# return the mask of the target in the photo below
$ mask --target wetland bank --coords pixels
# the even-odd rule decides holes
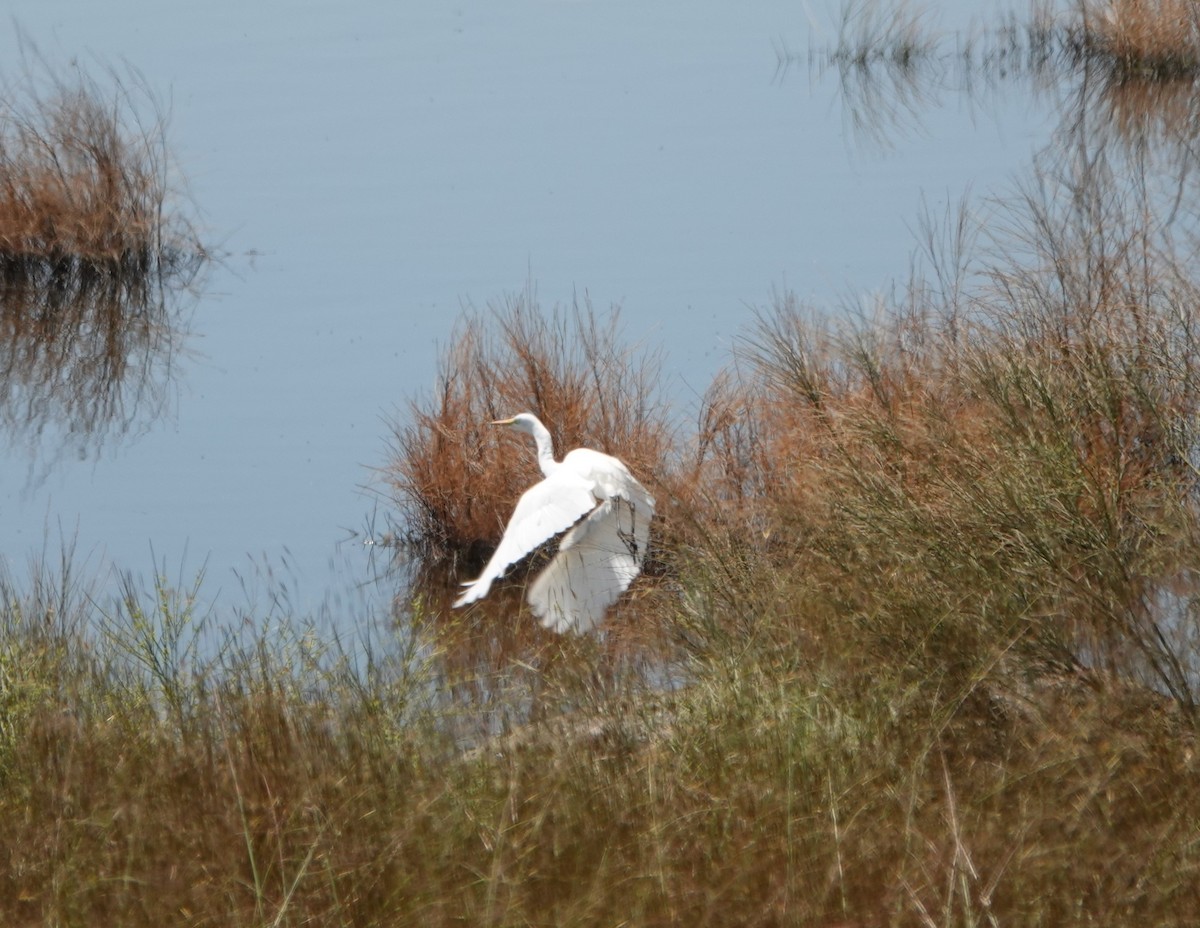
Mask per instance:
[[[662,345],[585,292],[555,307],[542,280],[453,315],[425,388],[402,391],[378,432],[374,539],[389,529],[403,545],[354,547],[383,567],[384,612],[332,626],[279,593],[251,608],[211,600],[194,570],[96,588],[78,549],[43,544],[29,563],[5,550],[0,584],[0,824],[6,837],[0,908],[5,924],[865,924],[1194,924],[1200,779],[1196,758],[1200,284],[1195,275],[1194,74],[1160,37],[1194,34],[1130,21],[1118,4],[1075,7],[967,35],[937,33],[932,20],[873,6],[869,30],[847,13],[836,44],[812,61],[814,86],[833,81],[860,145],[905,147],[950,95],[1031,95],[1055,113],[1052,129],[1012,182],[908,215],[916,247],[909,271],[881,294],[818,302],[783,286],[738,325],[734,346],[689,404],[680,402]],[[528,407],[542,415],[561,449],[586,444],[627,460],[659,502],[650,563],[597,637],[553,637],[521,611],[521,575],[464,614],[448,609],[455,579],[470,577],[535,466],[482,424]],[[35,321],[55,318],[74,344],[97,333],[116,350],[104,364],[72,361],[70,381],[100,370],[143,372],[182,354],[191,335],[138,302],[83,301],[67,312],[46,296],[5,303],[33,333],[9,384],[51,418],[87,413],[86,404],[54,399]],[[143,443],[125,412],[145,413],[118,382],[91,390],[107,441]],[[136,372],[137,396],[155,398],[158,380]],[[1157,37],[1139,66],[1131,37]],[[177,331],[170,352],[141,333]]]

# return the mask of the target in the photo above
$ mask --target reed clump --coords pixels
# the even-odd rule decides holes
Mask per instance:
[[[726,615],[741,615],[750,635],[763,634],[762,614],[780,615],[819,645],[857,629],[861,648],[920,677],[967,681],[1005,669],[1027,674],[1098,666],[1166,693],[1189,715],[1197,706],[1195,587],[1197,392],[1197,284],[1168,236],[1143,217],[1122,213],[1094,183],[1045,178],[1023,201],[1025,239],[1006,238],[1003,255],[975,266],[977,290],[916,288],[901,305],[880,305],[874,315],[834,320],[782,297],[746,341],[739,376],[715,391],[706,409],[703,461],[697,477],[712,504],[693,510],[721,543],[714,552],[695,545]]]
[[[135,76],[129,84],[114,73],[108,88],[76,66],[70,75],[61,75],[45,62],[27,65],[20,77],[0,85],[0,273],[35,276],[51,268],[60,276],[83,266],[109,273],[145,275],[157,270],[191,266],[203,253],[190,223],[174,202],[164,119],[152,96]],[[28,56],[37,62],[36,50],[26,49]]]
[[[647,481],[663,472],[673,439],[658,381],[660,364],[656,354],[622,344],[617,314],[601,317],[589,303],[543,312],[531,287],[487,311],[466,313],[452,334],[433,395],[414,401],[393,428],[394,458],[384,475],[405,515],[409,543],[436,559],[480,566],[486,549],[496,543],[519,495],[540,477],[532,449],[489,423],[527,410],[537,414],[552,432],[557,456],[584,445],[618,456]]]
[[[1074,28],[1076,43],[1090,55],[1107,61],[1114,72],[1134,78],[1170,79],[1195,76],[1200,66],[1200,13],[1189,0],[1081,0],[1077,10],[1077,22]]]
[[[82,456],[93,452],[110,434],[130,431],[138,422],[160,415],[167,405],[171,355],[183,338],[181,312],[207,259],[178,192],[166,141],[166,121],[161,106],[138,75],[112,72],[97,80],[77,64],[66,70],[54,67],[24,42],[19,74],[0,80],[0,380],[0,425],[12,444],[29,447],[32,461],[46,451],[47,438]]]

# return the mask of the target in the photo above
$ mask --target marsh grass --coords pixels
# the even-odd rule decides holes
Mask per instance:
[[[974,34],[956,38],[956,58],[987,71],[1002,69],[1019,73],[1038,72],[1057,62],[1084,59],[1105,64],[1113,75],[1128,79],[1172,80],[1195,75],[1200,64],[1200,17],[1190,0],[1077,0],[1063,12],[1046,3],[1033,3],[1024,22],[1011,13],[997,24],[982,27]],[[909,3],[877,0],[854,0],[841,5],[836,46],[830,51],[808,56],[862,72],[880,65],[894,77],[948,60],[944,39],[931,24],[929,10]],[[784,50],[780,59],[796,57]]]
[[[957,213],[925,222],[926,252],[908,287],[873,301],[825,313],[781,292],[746,334],[734,362],[707,392],[693,440],[668,458],[656,486],[668,488],[673,522],[657,540],[670,571],[646,581],[681,675],[673,686],[654,686],[653,675],[597,674],[602,650],[515,641],[503,688],[483,690],[510,713],[462,757],[506,781],[505,834],[488,832],[483,901],[464,917],[496,923],[596,924],[625,919],[643,924],[1078,924],[1142,921],[1183,926],[1197,917],[1197,684],[1197,475],[1198,293],[1192,244],[1160,216],[1153,182],[1127,182],[1106,157],[1048,159],[1030,183],[980,217]],[[484,645],[519,616],[519,581],[471,633]],[[540,684],[542,715],[510,712]]]
[[[673,439],[658,381],[660,361],[655,353],[622,344],[617,312],[597,313],[589,302],[543,312],[532,285],[486,311],[466,311],[452,334],[433,395],[415,400],[393,426],[395,455],[385,477],[407,519],[409,543],[434,559],[461,562],[473,569],[483,563],[486,548],[497,541],[520,493],[540,478],[532,445],[488,424],[523,411],[535,412],[552,431],[557,456],[582,445],[618,455],[639,475],[662,473]]]
[[[0,271],[28,276],[42,268],[55,268],[60,274],[81,266],[123,275],[145,275],[156,269],[191,263],[202,250],[188,220],[175,204],[162,108],[136,73],[123,78],[111,70],[103,83],[75,65],[65,74],[40,58],[35,48],[25,45],[22,71],[0,85]]]
[[[834,60],[861,68],[873,62],[885,62],[899,68],[911,67],[916,61],[932,56],[937,46],[937,34],[928,25],[929,15],[928,10],[907,2],[881,3],[870,0],[847,3],[841,10],[837,46],[832,56]]]
[[[376,653],[354,668],[300,624],[280,623],[187,669],[146,661],[144,636],[92,636],[93,608],[75,585],[45,573],[32,591],[4,583],[0,821],[7,837],[0,906],[5,924],[368,925],[687,923],[772,925],[787,922],[924,925],[1018,921],[1069,925],[1135,919],[1182,926],[1195,918],[1195,734],[1171,707],[1140,689],[1058,680],[1000,692],[983,680],[953,687],[896,673],[896,662],[874,664],[868,685],[849,658],[871,636],[856,625],[815,652],[751,647],[708,653],[686,687],[663,692],[632,681],[597,686],[589,656],[566,650],[545,676],[557,711],[465,748],[454,716],[442,701],[428,701],[431,665],[405,653]],[[175,611],[191,597],[151,587],[133,612],[167,626],[191,620]]]
[[[1080,0],[1076,12],[1075,40],[1086,53],[1106,62],[1114,73],[1133,78],[1173,79],[1195,76],[1200,68],[1200,12],[1189,0]]]
[[[967,31],[950,33],[937,29],[927,8],[892,2],[849,2],[841,5],[834,43],[798,53],[782,41],[775,47],[780,78],[801,61],[807,63],[811,81],[835,73],[842,109],[855,141],[869,148],[890,149],[900,138],[923,135],[927,114],[942,108],[948,96],[964,97],[971,107],[986,112],[1007,104],[1014,81],[1061,114],[1063,134],[1076,132],[1075,122],[1089,121],[1093,134],[1107,133],[1141,149],[1170,138],[1184,160],[1195,135],[1195,87],[1200,61],[1200,17],[1193,3],[1080,0],[1063,8],[1037,1],[1023,16],[1012,12],[979,23]]]
[[[820,633],[813,617],[829,612],[869,630],[880,659],[912,661],[917,670],[960,668],[965,680],[995,660],[1027,668],[1105,666],[1168,693],[1189,713],[1197,696],[1194,599],[1197,376],[1196,285],[1169,232],[1114,196],[1110,180],[1097,175],[1047,177],[1023,195],[1016,226],[992,219],[991,254],[977,261],[969,288],[953,272],[891,304],[845,313],[836,322],[783,296],[746,340],[738,379],[724,382],[709,400],[704,482],[720,505],[707,508],[724,543],[710,555],[712,572],[752,563],[720,584],[757,616],[765,606],[759,591],[791,612],[796,594],[819,592],[818,608],[798,610],[808,634]]]
[[[466,312],[433,392],[396,417],[389,474],[399,522],[428,571],[400,591],[394,613],[330,635],[278,604],[258,624],[205,611],[199,579],[125,580],[115,603],[103,602],[71,551],[0,578],[0,923],[162,925],[996,925],[1195,924],[1200,921],[1200,761],[1196,741],[1200,615],[1197,470],[1200,466],[1200,296],[1194,239],[1164,216],[1155,177],[1134,176],[1079,134],[1009,199],[924,222],[925,248],[906,287],[830,312],[779,292],[707,392],[689,437],[663,411],[654,356],[624,347],[615,324],[586,306],[544,312],[530,290],[487,312]],[[563,448],[586,443],[623,456],[659,497],[654,570],[637,582],[597,638],[555,638],[523,615],[520,571],[474,610],[452,611],[444,565],[481,559],[536,469],[529,447],[491,434],[482,423],[527,408],[543,415]],[[1182,193],[1175,215],[1195,214]]]

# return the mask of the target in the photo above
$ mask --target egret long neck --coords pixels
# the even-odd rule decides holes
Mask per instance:
[[[538,464],[544,476],[549,476],[559,465],[554,459],[552,438],[548,430],[539,422],[535,420],[531,425],[531,433],[536,441]]]

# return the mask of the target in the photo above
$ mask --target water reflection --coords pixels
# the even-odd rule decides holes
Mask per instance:
[[[922,114],[939,105],[939,93],[943,89],[945,66],[938,49],[939,38],[925,10],[914,10],[903,3],[891,4],[855,0],[843,8],[835,47],[818,50],[810,49],[806,55],[799,54],[782,45],[776,47],[778,79],[786,79],[792,67],[802,60],[807,62],[810,83],[820,83],[830,71],[836,72],[848,132],[858,143],[887,151],[899,140],[922,131]]]
[[[664,619],[671,596],[643,585],[612,607],[599,633],[585,636],[559,635],[542,628],[524,605],[524,589],[519,583],[498,583],[485,599],[464,610],[450,608],[459,591],[455,573],[444,564],[432,565],[418,558],[398,560],[400,575],[394,606],[394,621],[401,634],[413,636],[413,652],[429,675],[429,692],[439,705],[439,717],[454,727],[456,740],[466,748],[550,716],[573,715],[586,718],[590,710],[619,693],[668,690],[679,683],[679,650]]]
[[[119,275],[86,264],[61,262],[0,268],[0,428],[9,447],[28,448],[32,478],[44,475],[60,454],[86,458],[96,455],[109,439],[139,433],[170,411],[176,356],[187,334],[200,258],[166,270]]]
[[[1099,89],[1091,91],[1099,96],[1095,108],[1106,114],[1112,134],[1132,151],[1160,143],[1175,147],[1175,157],[1189,158],[1193,156],[1192,144],[1200,133],[1200,97],[1196,81],[1190,77],[1169,80],[1121,79],[1109,75],[1099,83]],[[1082,81],[1081,96],[1087,96],[1088,83]]]
[[[1058,121],[1049,144],[1034,156],[1034,173],[1046,177],[1072,178],[1067,187],[1088,191],[1087,201],[1095,204],[1094,214],[1085,218],[1094,227],[1084,238],[1103,234],[1105,214],[1139,216],[1155,234],[1180,222],[1189,229],[1193,223],[1196,192],[1193,179],[1196,156],[1195,142],[1200,131],[1200,114],[1195,77],[1133,77],[1093,58],[1073,56],[1053,100]]]
[[[1193,71],[1134,70],[1109,56],[1073,18],[1054,14],[1048,7],[1035,5],[1024,20],[1011,13],[969,35],[945,36],[926,17],[911,12],[904,6],[852,3],[846,7],[836,46],[800,54],[781,46],[777,50],[779,74],[786,78],[793,67],[804,61],[812,86],[836,76],[838,96],[852,140],[859,146],[885,151],[926,132],[925,118],[954,97],[982,111],[1008,101],[1013,93],[1028,89],[1035,100],[1049,103],[1060,116],[1061,130],[1077,136],[1080,121],[1088,123],[1093,145],[1119,141],[1130,151],[1158,143],[1177,147],[1176,160],[1191,158],[1190,142],[1196,137],[1198,120],[1197,74]]]

